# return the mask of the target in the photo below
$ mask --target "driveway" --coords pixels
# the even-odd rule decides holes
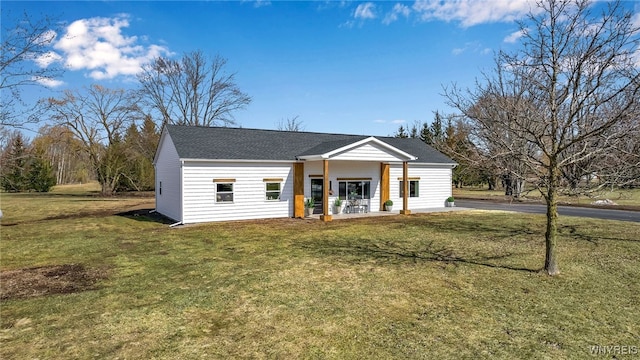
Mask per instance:
[[[573,216],[625,221],[640,222],[640,212],[634,211],[608,209],[604,208],[592,208],[565,206],[558,206],[558,213],[563,216]],[[455,203],[456,207],[491,210],[513,211],[527,213],[542,214],[546,214],[546,206],[542,204],[500,203],[491,201],[469,200],[462,200],[456,199]]]

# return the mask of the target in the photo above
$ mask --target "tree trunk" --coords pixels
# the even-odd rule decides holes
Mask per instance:
[[[557,275],[560,273],[557,261],[556,244],[557,246],[557,217],[558,219],[557,205],[558,179],[556,166],[552,165],[551,164],[549,172],[549,182],[547,192],[547,212],[546,214],[547,218],[545,238],[546,251],[545,264],[544,269],[548,275]]]
[[[524,189],[524,180],[520,179],[521,178],[516,178],[516,179],[512,181],[512,194],[515,198],[519,198],[521,196]]]
[[[505,190],[505,196],[511,196],[513,195],[513,191],[511,175],[510,174],[507,174],[503,175],[503,186]]]
[[[496,188],[496,179],[494,177],[490,176],[487,180],[488,186],[488,190],[495,190]]]

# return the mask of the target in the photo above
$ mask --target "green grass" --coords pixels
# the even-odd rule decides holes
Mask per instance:
[[[0,359],[50,358],[154,358],[161,359],[260,358],[377,359],[400,358],[497,358],[588,359],[591,345],[624,345],[640,347],[640,240],[640,224],[561,217],[560,260],[562,275],[552,278],[538,272],[544,262],[544,216],[496,212],[460,212],[343,220],[325,224],[318,221],[289,219],[205,224],[172,229],[145,216],[114,215],[133,208],[153,207],[152,199],[84,197],[81,192],[72,195],[2,194],[2,208],[6,213],[0,228],[0,268],[4,271],[48,265],[77,264],[105,274],[90,291],[0,301]]]
[[[583,205],[588,205],[597,200],[609,199],[621,206],[633,207],[640,209],[640,189],[615,189],[613,190],[603,190],[593,194],[589,197],[584,195],[576,196],[561,195],[559,201],[564,204]],[[504,195],[504,190],[493,190],[489,191],[486,187],[466,187],[464,188],[454,188],[453,193],[455,197],[473,199],[506,200],[510,200],[510,197]],[[540,201],[544,201],[539,191],[532,188],[523,195],[526,200]]]

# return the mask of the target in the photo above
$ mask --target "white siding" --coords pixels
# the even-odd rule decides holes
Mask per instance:
[[[444,207],[446,200],[452,194],[451,181],[452,168],[448,166],[410,164],[408,171],[408,178],[419,177],[419,197],[409,197],[409,210],[425,208]],[[392,164],[390,167],[390,197],[394,204],[394,210],[398,209],[402,209],[402,199],[400,196],[400,190],[398,178],[402,178],[403,173],[401,164]]]
[[[370,195],[370,211],[374,212],[380,210],[380,162],[365,162],[343,161],[329,160],[329,177],[334,195],[330,197],[330,207],[333,203],[333,201],[338,195],[338,178],[371,178],[370,182],[371,186]],[[311,192],[310,185],[311,183],[309,175],[323,175],[322,161],[313,161],[305,163],[304,186],[305,199],[311,196]]]
[[[389,162],[402,160],[385,149],[376,144],[367,143],[331,157],[332,160],[344,160],[367,161],[378,161]]]
[[[164,133],[159,146],[159,150],[155,165],[156,169],[156,211],[170,218],[178,221],[182,219],[181,186],[180,175],[181,177],[181,163],[174,145],[168,133]]]
[[[291,217],[293,213],[293,168],[291,164],[273,163],[238,163],[194,162],[186,161],[183,168],[184,210],[184,223],[189,223],[266,218]],[[233,203],[216,203],[215,194],[216,186],[212,179],[235,179],[233,187],[234,199]],[[265,185],[264,178],[282,178],[280,201],[266,201]]]

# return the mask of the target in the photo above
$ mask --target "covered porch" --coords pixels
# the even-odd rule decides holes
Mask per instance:
[[[416,157],[373,137],[369,137],[356,142],[323,144],[297,157],[298,161],[294,165],[294,217],[305,217],[305,202],[311,198],[316,204],[320,204],[313,214],[323,221],[332,221],[334,217],[346,218],[362,216],[368,214],[385,215],[384,208],[384,202],[390,199],[390,177],[389,172],[390,164],[402,164],[403,179],[409,179],[409,169],[408,162],[416,159]],[[409,191],[409,181],[404,181],[402,204],[395,204],[396,213],[410,214],[408,197]],[[346,204],[340,214],[334,214],[332,207],[337,198]]]

